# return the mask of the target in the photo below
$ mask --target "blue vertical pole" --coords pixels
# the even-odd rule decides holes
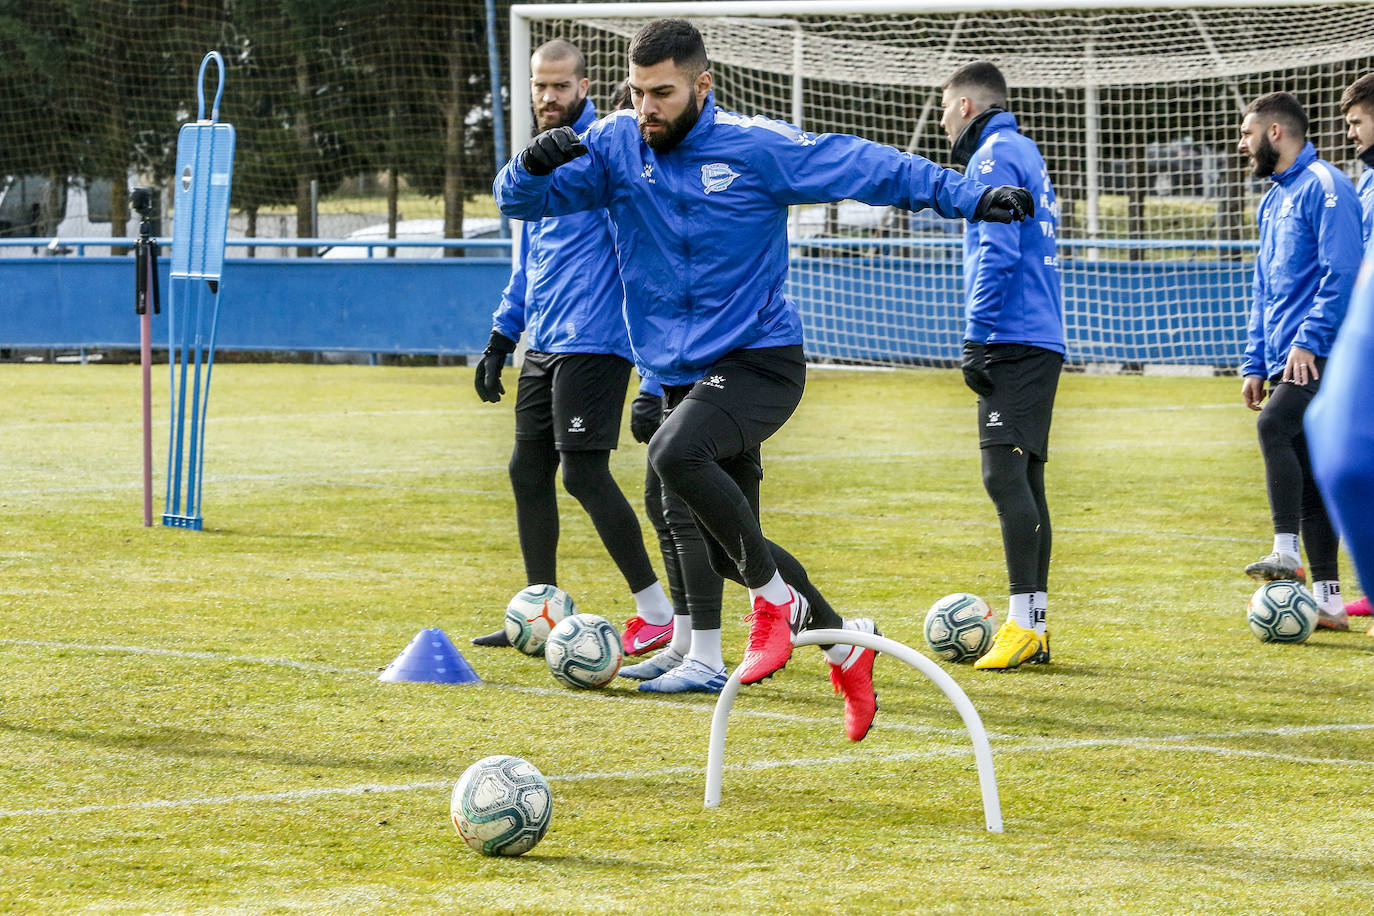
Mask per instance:
[[[488,48],[489,80],[492,99],[492,108],[495,168],[498,172],[508,161],[500,69],[500,59],[496,28],[496,7],[495,0],[485,0],[486,30]],[[510,237],[509,222],[503,215],[501,219],[501,237],[506,238]]]

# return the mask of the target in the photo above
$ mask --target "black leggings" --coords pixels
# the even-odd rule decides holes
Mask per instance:
[[[693,629],[720,629],[723,579],[713,570],[706,545],[685,503],[663,485],[650,463],[646,468],[645,487],[645,508],[658,538],[675,613],[690,613]]]
[[[557,584],[556,551],[559,538],[559,523],[554,476],[561,463],[564,489],[581,503],[632,593],[651,586],[657,579],[644,546],[637,516],[609,471],[609,450],[557,452],[551,440],[517,439],[508,470],[515,497],[519,539],[528,584]]]
[[[1011,595],[1048,591],[1048,577],[1052,538],[1050,517],[1045,494],[1044,475],[1045,462],[1013,445],[992,445],[982,448],[982,465],[983,483],[996,509],[1000,522]]]
[[[665,400],[671,411],[649,445],[649,460],[667,488],[682,497],[703,537],[713,569],[720,575],[754,589],[766,585],[777,571],[784,581],[804,596],[810,604],[809,628],[838,628],[844,623],[810,581],[804,568],[790,553],[764,537],[759,522],[759,491],[762,472],[759,444],[784,424],[800,399],[804,376],[800,347],[761,351],[737,351],[724,357],[706,376],[723,387],[698,384],[687,398],[684,390],[667,387]],[[771,369],[775,358],[780,364],[776,372]],[[793,354],[775,352],[796,349]]]
[[[1339,577],[1338,555],[1339,539],[1330,519],[1312,473],[1302,417],[1320,385],[1315,380],[1304,386],[1271,380],[1269,397],[1259,415],[1257,429],[1266,472],[1266,482],[1275,534],[1292,534],[1301,533],[1313,581],[1333,580]],[[1318,372],[1324,368],[1324,360],[1318,360]]]

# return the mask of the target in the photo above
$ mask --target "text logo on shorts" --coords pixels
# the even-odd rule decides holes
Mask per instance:
[[[582,417],[578,416],[571,418],[568,430],[569,433],[583,433],[587,431]]]
[[[985,426],[988,428],[995,427],[999,427],[1003,425],[999,411],[991,411],[988,416]]]

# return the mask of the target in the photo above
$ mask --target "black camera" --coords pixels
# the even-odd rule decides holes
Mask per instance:
[[[155,204],[154,189],[147,187],[136,187],[131,189],[130,208],[137,213],[145,220],[151,219]]]

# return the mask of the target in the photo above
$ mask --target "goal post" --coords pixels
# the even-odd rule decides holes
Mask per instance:
[[[604,113],[615,85],[627,74],[627,43],[648,18],[685,17],[701,29],[711,61],[717,103],[727,109],[789,121],[810,132],[848,132],[950,164],[948,143],[939,126],[939,86],[955,67],[978,58],[996,63],[1009,81],[1009,108],[1044,154],[1061,205],[1059,242],[1070,364],[1128,368],[1150,363],[1234,368],[1243,350],[1255,237],[1254,209],[1266,183],[1252,179],[1235,148],[1243,106],[1259,95],[1280,89],[1296,94],[1311,119],[1310,138],[1321,155],[1355,176],[1361,166],[1345,136],[1337,101],[1343,88],[1374,67],[1374,4],[1295,0],[1105,1],[1101,0],[931,0],[758,0],[754,2],[521,4],[511,6],[512,150],[522,149],[530,137],[531,115],[524,95],[531,49],[552,38],[570,39],[586,54],[593,98]],[[957,359],[962,327],[961,222],[849,202],[793,208],[788,289],[803,313],[810,359],[891,364],[946,364]]]

